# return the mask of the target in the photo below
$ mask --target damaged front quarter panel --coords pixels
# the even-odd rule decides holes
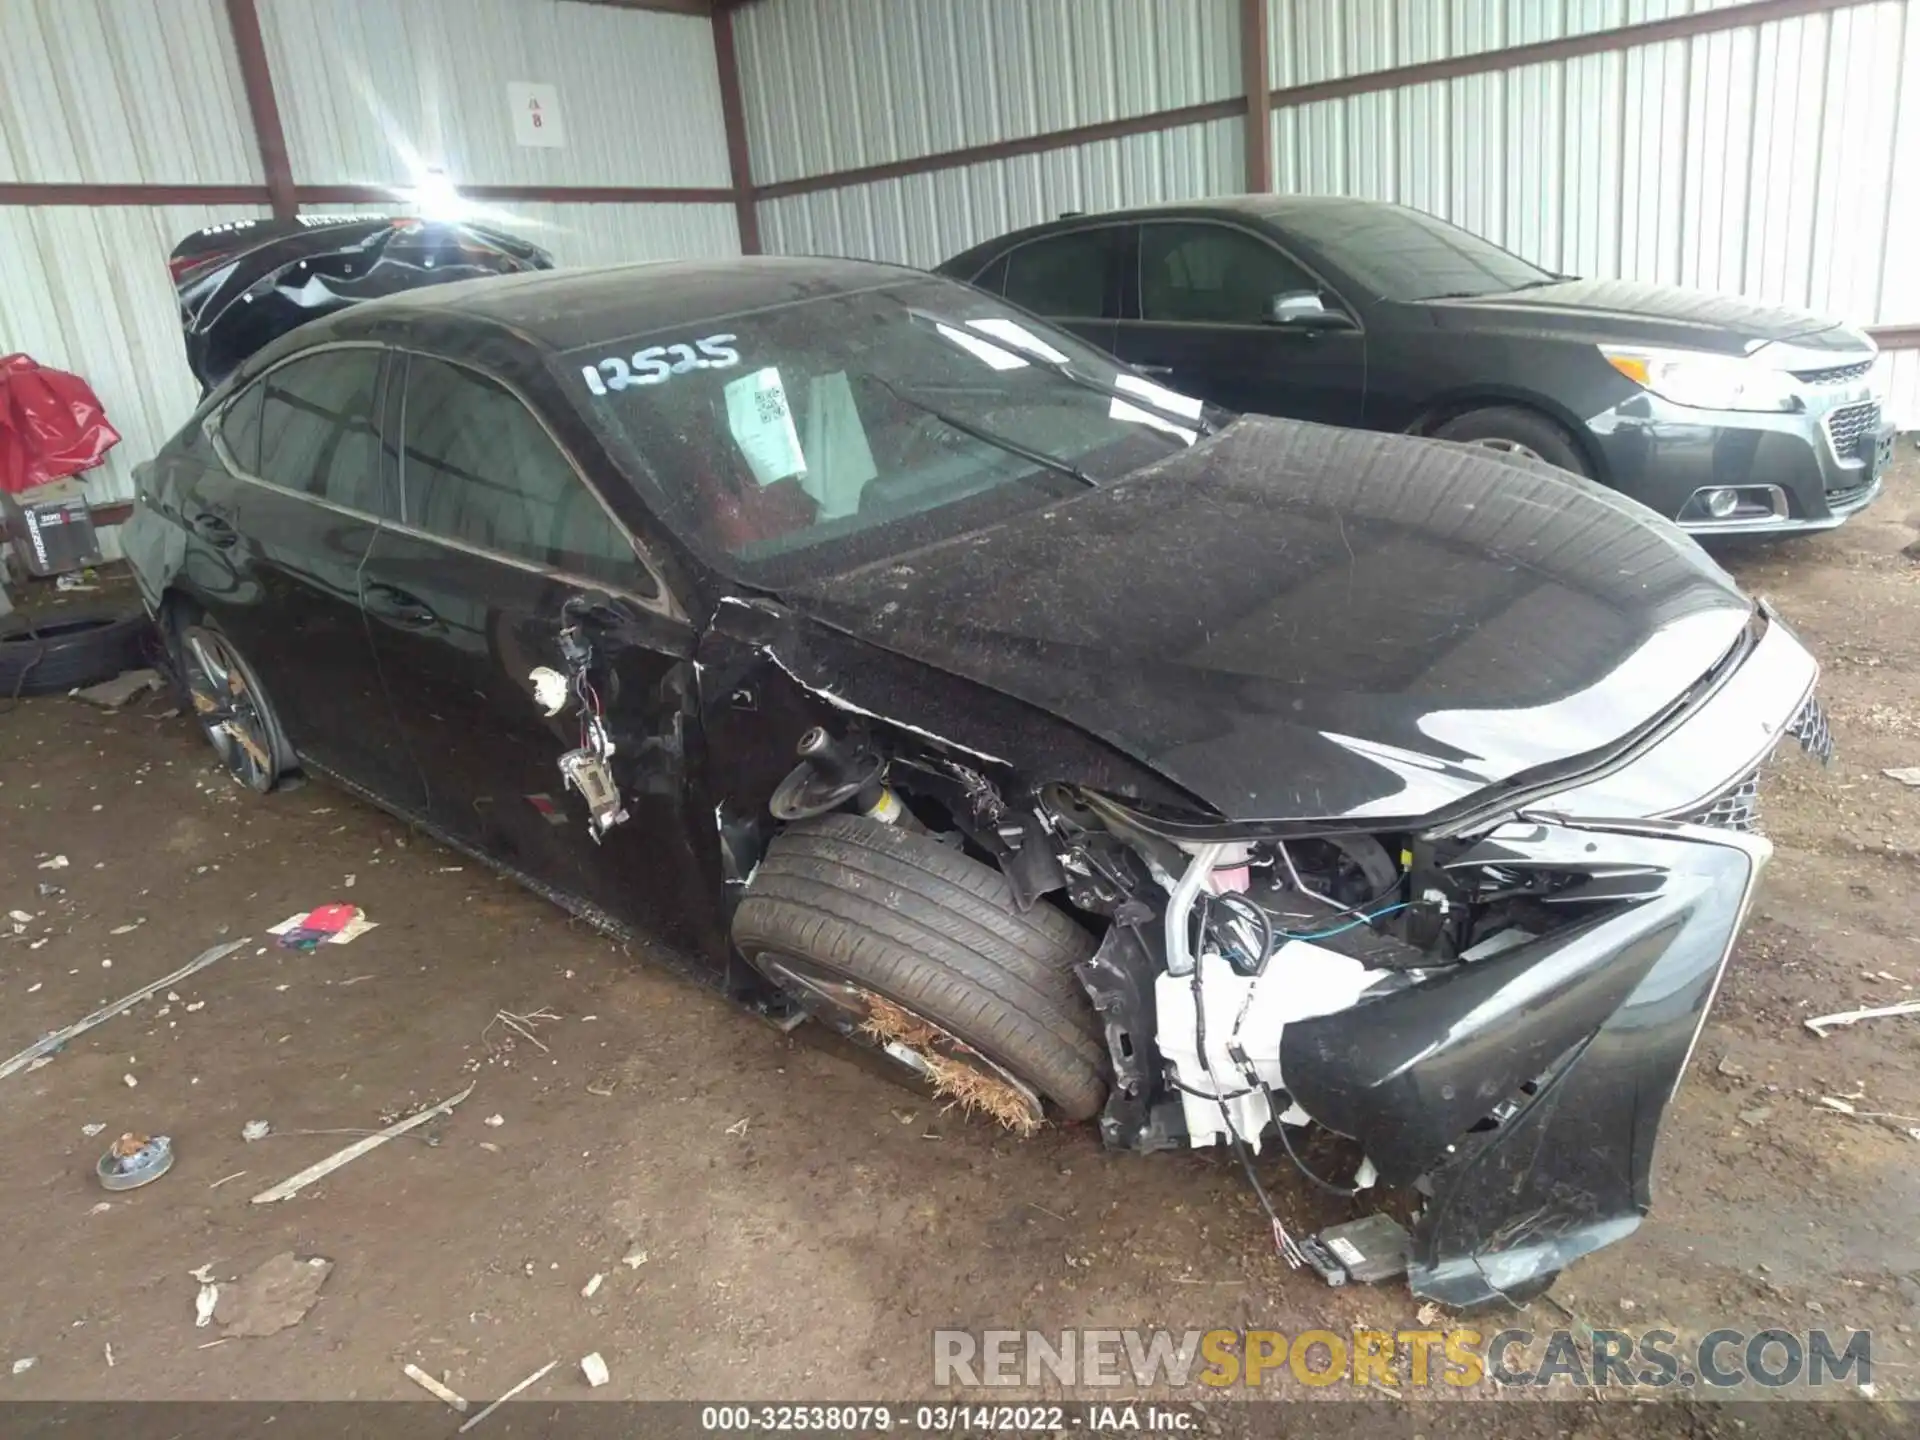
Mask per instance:
[[[1193,799],[1102,742],[1036,716],[1021,702],[953,675],[931,684],[925,667],[808,620],[773,598],[741,596],[721,600],[699,649],[695,667],[707,781],[721,843],[726,910],[730,911],[776,829],[768,803],[795,763],[794,745],[812,727],[868,735],[886,758],[889,781],[907,796],[930,801],[1000,866],[1022,910],[1077,879],[1064,873],[1029,801],[1035,775],[1145,801],[1191,809]],[[1006,752],[1020,755],[1018,768],[1000,757]]]
[[[1287,1026],[1279,1061],[1288,1092],[1315,1120],[1360,1141],[1386,1181],[1415,1183],[1427,1197],[1413,1233],[1408,1279],[1414,1293],[1467,1309],[1546,1281],[1566,1263],[1631,1233],[1650,1204],[1650,1168],[1658,1126],[1697,1039],[1771,845],[1756,836],[1657,823],[1555,822],[1507,824],[1451,862],[1452,871],[1523,879],[1530,872],[1582,877],[1554,893],[1552,907],[1567,912],[1567,922],[1481,961],[1462,964],[1342,1012]]]

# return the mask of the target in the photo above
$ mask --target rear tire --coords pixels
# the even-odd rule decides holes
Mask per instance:
[[[1539,459],[1583,477],[1590,477],[1591,469],[1570,435],[1559,425],[1534,411],[1517,407],[1503,406],[1472,410],[1451,419],[1433,429],[1433,437],[1471,444],[1501,452]]]
[[[255,672],[212,618],[177,610],[168,613],[168,637],[171,656],[192,708],[217,755],[235,780],[258,793],[270,793],[297,763],[274,708]]]
[[[1075,1121],[1092,1118],[1105,1102],[1107,1061],[1101,1031],[1072,968],[1094,952],[1094,940],[1061,911],[1043,904],[1021,913],[1002,874],[926,835],[838,812],[793,825],[773,840],[733,918],[733,942],[756,967],[769,974],[788,956],[806,971],[834,976],[938,1026]]]

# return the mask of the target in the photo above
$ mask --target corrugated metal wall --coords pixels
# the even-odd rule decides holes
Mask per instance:
[[[1269,0],[1269,56],[1276,88],[1348,77],[1424,62],[1479,54],[1725,7],[1743,0]]]
[[[1275,189],[1395,200],[1446,217],[1552,269],[1695,287],[1813,308],[1868,324],[1920,321],[1920,87],[1901,80],[1920,73],[1920,11],[1908,0],[1882,2],[1616,52],[1276,110],[1273,121]],[[1307,83],[1710,8],[1659,0],[1275,0],[1269,40],[1274,86]],[[1920,391],[1887,361],[1902,423],[1920,426]]]
[[[592,186],[728,186],[730,178],[710,24],[703,18],[552,0],[259,0],[261,22],[295,178],[299,184],[411,184],[420,166],[441,167],[456,183]],[[510,81],[556,86],[565,142],[559,149],[521,146],[513,138],[507,88]]]
[[[1883,323],[1920,317],[1920,282],[1888,234],[1902,73],[1920,67],[1920,27],[1909,25],[1908,0],[1884,2],[1675,42],[1287,109],[1275,115],[1275,188],[1356,195],[1407,203],[1449,218],[1552,268],[1737,292]],[[1274,57],[1274,84],[1324,77],[1325,14],[1289,3],[1287,11],[1316,18],[1283,32],[1291,43]],[[1616,19],[1621,5],[1595,2],[1574,8]],[[1400,11],[1384,0],[1344,8]],[[1454,4],[1456,13],[1499,7]],[[1907,161],[1920,180],[1920,150]]]
[[[261,166],[222,0],[8,0],[0,6],[0,179],[32,183],[261,184]],[[198,390],[186,368],[165,257],[178,237],[197,227],[265,213],[248,207],[0,207],[0,353],[19,350],[88,378],[124,438],[86,480],[95,505],[131,498],[131,467],[152,454],[191,409]],[[114,532],[101,535],[111,552]]]
[[[740,243],[732,205],[663,204],[553,203],[513,201],[475,207],[474,220],[500,226],[550,251],[559,266],[568,267],[697,256],[738,255]],[[307,206],[304,214],[405,214],[407,205],[362,204]]]
[[[765,0],[739,10],[734,21],[755,182],[765,183],[886,162],[1221,99],[1241,94],[1237,0],[840,0]]]
[[[1224,120],[858,186],[809,193],[763,202],[759,208],[763,244],[770,253],[847,255],[929,267],[981,240],[1073,210],[1094,211],[1175,200],[1197,193],[1223,193],[1239,188],[1244,171],[1244,126],[1241,120]]]
[[[439,168],[458,185],[653,186],[727,187],[731,182],[710,24],[704,18],[553,0],[259,0],[262,26],[295,180],[300,185],[390,185],[402,193],[424,168]],[[732,206],[503,202],[488,206],[482,218],[525,234],[566,265],[739,252]],[[511,81],[550,85],[557,90],[564,145],[549,148],[519,145],[513,135],[507,88]],[[406,212],[406,200],[356,209]]]
[[[729,186],[730,177],[710,27],[706,19],[551,0],[259,0],[262,28],[297,183],[408,185],[415,163],[442,167],[457,183],[583,186]],[[262,185],[262,168],[223,0],[0,0],[0,180],[36,183]],[[192,409],[198,389],[186,369],[165,255],[182,235],[209,224],[267,213],[250,207],[0,207],[0,353],[17,349],[88,378],[124,439],[86,483],[96,506],[131,498],[131,466],[152,454]],[[496,204],[490,215],[550,249],[563,265],[738,252],[731,205]],[[510,80],[557,86],[566,145],[528,149],[513,142],[506,87]]]
[[[39,183],[261,184],[260,164],[222,0],[6,0],[0,7],[0,180]]]
[[[1442,215],[1553,268],[1750,294],[1877,324],[1920,323],[1920,318],[1920,0],[1882,0],[1822,14],[1627,50],[1276,110],[1273,119],[1275,188],[1396,200]],[[756,181],[769,184],[1240,94],[1237,0],[1061,0],[1043,7],[981,0],[767,0],[739,12],[740,55]],[[1058,214],[1238,191],[1244,183],[1238,119],[763,202],[762,235],[770,251],[840,253],[929,265],[995,233]],[[1723,8],[1739,0],[1269,0],[1270,83],[1279,89]],[[1920,425],[1919,367],[1888,363],[1903,422]]]
[[[151,456],[193,409],[199,390],[187,368],[172,287],[165,266],[165,256],[180,236],[208,225],[259,216],[266,211],[248,207],[0,207],[0,256],[5,260],[0,292],[0,351],[24,351],[46,363],[84,375],[100,397],[123,440],[86,479],[88,497],[96,506],[132,498],[132,466]],[[114,531],[104,530],[101,537],[112,555]]]

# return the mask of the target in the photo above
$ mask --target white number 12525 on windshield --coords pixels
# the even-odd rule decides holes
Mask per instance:
[[[673,376],[694,370],[732,368],[740,363],[739,352],[731,346],[738,337],[733,334],[716,334],[685,343],[649,347],[634,353],[630,358],[611,356],[580,368],[588,389],[597,396],[635,386],[661,384]]]

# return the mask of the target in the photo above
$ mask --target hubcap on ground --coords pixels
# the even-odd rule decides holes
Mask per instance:
[[[802,958],[764,951],[754,957],[757,967],[800,1000],[811,1014],[841,1033],[869,1044],[931,1085],[935,1092],[969,1111],[977,1111],[1022,1135],[1034,1133],[1045,1121],[1039,1095],[997,1063],[944,1028],[884,995],[822,970]]]
[[[234,777],[253,789],[264,789],[274,776],[271,734],[237,659],[219,636],[194,627],[185,633],[183,646],[187,683],[194,707],[215,750]]]

